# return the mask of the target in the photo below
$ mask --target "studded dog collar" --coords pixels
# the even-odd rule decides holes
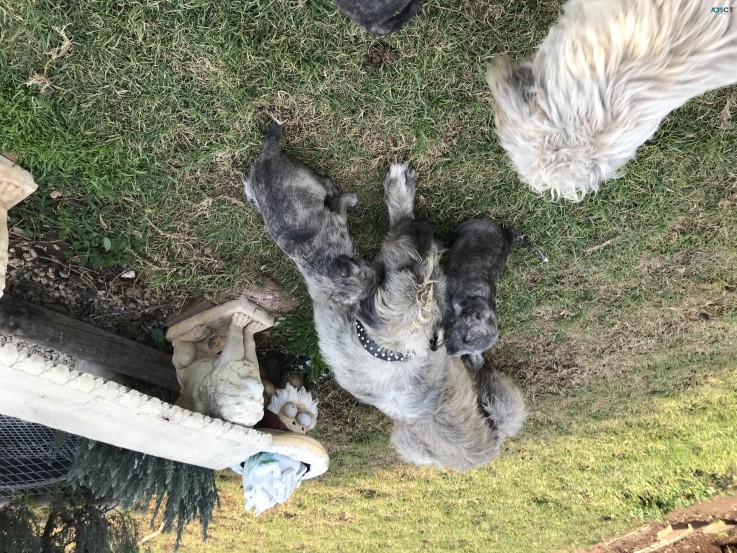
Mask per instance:
[[[365,327],[357,318],[354,322],[354,327],[360,342],[364,349],[378,359],[388,361],[404,361],[414,356],[416,352],[412,352],[407,354],[392,351],[381,347],[368,336]]]

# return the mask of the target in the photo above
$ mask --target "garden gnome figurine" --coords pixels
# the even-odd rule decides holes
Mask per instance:
[[[37,187],[30,173],[15,164],[4,156],[0,156],[0,297],[2,296],[5,285],[5,278],[7,269],[9,240],[7,221],[7,211],[12,207],[35,191]]]
[[[242,299],[233,301],[198,314],[171,327],[167,333],[167,339],[171,341],[174,349],[173,362],[181,388],[181,394],[176,404],[187,409],[245,426],[254,426],[263,416],[263,385],[261,381],[255,347],[254,334],[273,325],[273,321],[268,314],[247,300]]]

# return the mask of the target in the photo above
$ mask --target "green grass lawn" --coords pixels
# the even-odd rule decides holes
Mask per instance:
[[[373,410],[345,400],[330,402],[329,388],[318,392],[326,407],[315,433],[330,449],[333,466],[323,478],[305,483],[287,504],[257,518],[242,513],[240,484],[229,476],[221,481],[225,509],[217,514],[205,546],[192,527],[184,545],[191,551],[257,550],[352,551],[367,550],[570,551],[680,506],[731,488],[737,470],[737,90],[733,87],[704,95],[673,113],[620,179],[578,205],[540,199],[518,181],[493,133],[492,98],[483,80],[486,61],[499,52],[521,57],[531,52],[556,18],[561,2],[429,0],[407,29],[380,41],[340,17],[329,0],[50,1],[0,0],[0,152],[11,152],[35,175],[40,191],[11,212],[11,224],[35,236],[53,235],[68,241],[81,261],[135,267],[153,285],[224,299],[268,278],[305,297],[298,273],[267,236],[259,217],[243,202],[239,173],[256,155],[268,121],[261,109],[276,105],[286,122],[287,149],[361,199],[349,222],[359,251],[374,254],[387,224],[380,181],[391,160],[412,159],[419,169],[418,208],[442,237],[462,220],[483,215],[522,229],[551,257],[547,266],[522,249],[515,253],[498,289],[503,336],[490,358],[524,387],[531,415],[525,430],[491,466],[462,474],[416,469],[399,464],[387,443],[388,422]],[[293,349],[315,350],[306,307],[286,322],[280,335]],[[387,61],[376,68],[366,59],[381,43]],[[154,539],[154,550],[170,550],[167,536]]]
[[[593,385],[578,394],[547,398],[534,403],[534,422],[492,465],[462,474],[410,467],[398,463],[387,444],[384,422],[367,408],[353,408],[362,431],[339,432],[323,429],[316,433],[332,451],[332,469],[320,479],[304,482],[287,503],[256,517],[240,510],[243,499],[240,481],[234,474],[222,473],[219,482],[224,508],[215,514],[206,544],[202,544],[198,527],[190,526],[183,540],[184,551],[228,552],[233,551],[494,551],[571,551],[593,543],[616,532],[625,531],[674,508],[730,489],[734,482],[737,376],[733,369],[704,368],[700,383],[677,393],[652,394],[636,385],[625,386],[609,383]],[[152,542],[153,552],[168,553],[173,548],[174,537],[160,536]]]

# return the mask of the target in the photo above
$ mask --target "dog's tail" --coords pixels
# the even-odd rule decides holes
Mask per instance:
[[[547,263],[549,259],[543,252],[533,245],[528,236],[521,234],[515,229],[509,229],[514,243],[520,242],[520,243],[538,257],[543,263]]]
[[[379,24],[371,24],[367,29],[373,34],[381,36],[393,33],[404,27],[420,8],[424,0],[411,0],[398,14]]]
[[[487,423],[498,432],[500,441],[513,436],[521,429],[527,414],[522,395],[516,385],[508,378],[495,371],[482,369],[475,374],[478,394],[479,408],[486,418]]]
[[[275,119],[274,119],[265,137],[263,148],[264,152],[270,154],[275,154],[280,152],[280,143],[282,132],[282,124]]]

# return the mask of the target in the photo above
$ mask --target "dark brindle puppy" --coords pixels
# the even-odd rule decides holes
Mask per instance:
[[[376,35],[387,35],[399,30],[413,17],[420,7],[424,0],[333,0],[344,15],[363,28]]]
[[[453,356],[463,356],[465,364],[474,369],[483,365],[484,359],[482,353],[494,345],[498,338],[498,316],[496,302],[496,289],[498,280],[506,264],[516,237],[515,233],[492,221],[480,219],[474,219],[460,224],[454,231],[445,271],[448,282],[449,311],[444,321],[442,340],[449,354]]]
[[[315,289],[330,296],[335,302],[352,304],[371,292],[380,283],[381,267],[371,262],[356,259],[347,228],[346,210],[357,203],[356,194],[342,194],[329,178],[316,175],[301,163],[281,151],[280,142],[282,126],[274,122],[267,133],[262,152],[252,167],[249,176],[244,178],[244,189],[247,200],[262,214],[268,232],[282,250],[295,262],[305,278],[311,295]]]

